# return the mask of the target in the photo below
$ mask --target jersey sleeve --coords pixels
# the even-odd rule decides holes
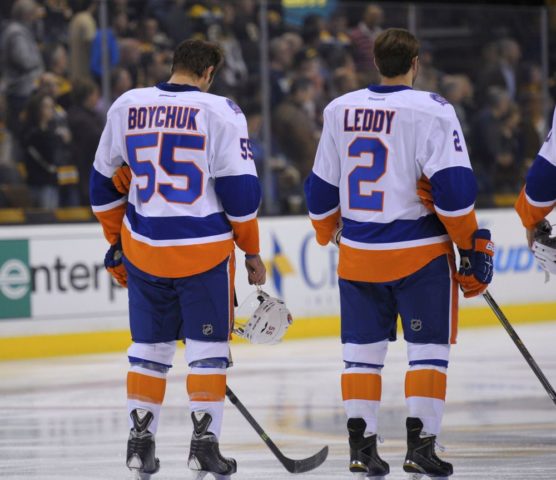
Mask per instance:
[[[215,114],[210,134],[212,138],[213,152],[209,161],[212,176],[215,182],[215,191],[221,202],[234,233],[234,239],[239,248],[249,255],[258,254],[260,250],[257,213],[261,200],[261,189],[252,155],[246,120],[243,114],[233,102],[227,100],[228,104],[223,109],[229,108],[230,112],[226,111],[224,115]]]
[[[533,228],[551,212],[556,204],[556,111],[555,109],[552,128],[534,161],[528,173],[525,186],[522,190],[516,203],[515,207],[519,215],[524,226],[529,229]]]
[[[90,197],[93,212],[103,227],[105,237],[110,244],[116,243],[119,238],[128,197],[117,191],[112,181],[112,177],[116,169],[124,163],[124,158],[120,146],[117,127],[113,114],[109,113],[96,153],[90,177]]]
[[[447,103],[436,107],[427,123],[421,125],[425,131],[416,133],[424,134],[426,140],[422,144],[421,150],[418,154],[418,160],[421,165],[424,175],[430,180],[434,207],[437,215],[444,225],[451,239],[461,249],[472,249],[472,236],[478,227],[474,206],[477,194],[476,181],[471,166],[467,149],[460,124],[452,106]]]
[[[340,209],[339,184],[341,173],[340,159],[334,136],[335,126],[333,111],[329,105],[324,112],[324,123],[322,133],[317,150],[313,168],[304,185],[305,194],[310,218],[316,233],[317,242],[322,245],[328,244],[336,227],[341,214]]]

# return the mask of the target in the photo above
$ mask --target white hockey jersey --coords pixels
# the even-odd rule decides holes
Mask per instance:
[[[516,209],[521,218],[523,224],[527,229],[532,229],[551,212],[556,204],[556,110],[554,110],[552,128],[534,161],[528,173],[525,186],[522,190],[516,204]]]
[[[134,265],[147,273],[163,277],[183,277],[206,271],[224,260],[234,250],[234,237],[239,247],[251,255],[259,252],[258,226],[256,216],[261,197],[260,189],[249,141],[245,117],[237,105],[226,98],[202,92],[192,86],[163,83],[154,87],[131,90],[120,97],[111,107],[95,158],[91,178],[91,200],[94,212],[103,225],[106,237],[112,245],[121,236],[125,256]],[[124,162],[130,166],[132,177],[128,198],[122,197],[112,184],[112,175]]]
[[[310,216],[317,233],[317,242],[327,244],[341,214],[343,226],[338,273],[341,278],[361,281],[384,282],[402,278],[418,270],[439,255],[452,252],[451,239],[461,248],[471,248],[471,237],[477,226],[474,208],[476,184],[460,125],[453,108],[446,100],[437,94],[417,91],[405,86],[372,86],[346,94],[331,102],[324,111],[324,126],[312,172],[305,185]],[[435,212],[428,211],[417,195],[417,182],[424,175],[432,184]]]

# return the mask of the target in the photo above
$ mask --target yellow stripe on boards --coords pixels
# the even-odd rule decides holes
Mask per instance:
[[[49,335],[10,337],[0,337],[0,360],[10,360],[51,357],[58,356],[126,351],[131,342],[130,332],[126,331],[106,331],[104,332],[86,332]],[[294,318],[294,322],[285,336],[286,340],[323,337],[340,336],[340,320],[338,316],[321,316],[323,317]],[[551,321],[556,320],[556,303],[541,303],[537,304],[503,306],[502,309],[512,324],[520,324]],[[465,328],[487,327],[499,325],[499,321],[488,307],[461,308],[459,316],[459,328]],[[233,343],[245,343],[245,340],[234,338]]]

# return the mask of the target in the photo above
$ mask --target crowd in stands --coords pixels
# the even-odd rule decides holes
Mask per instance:
[[[259,7],[257,0],[110,0],[109,5],[109,27],[106,33],[110,71],[110,101],[101,97],[103,32],[100,28],[98,0],[2,0],[0,7],[0,207],[21,206],[47,209],[88,205],[88,176],[110,103],[130,88],[154,85],[168,78],[173,49],[184,38],[199,37],[219,43],[225,53],[225,61],[212,89],[213,93],[228,96],[240,105],[246,115],[260,176],[271,168],[273,213],[304,213],[302,183],[311,168],[321,131],[323,107],[336,96],[380,80],[373,61],[373,41],[382,30],[390,26],[407,27],[407,15],[378,3],[345,4],[338,0],[323,1],[319,7],[305,9],[300,17],[292,7],[304,2],[271,1],[268,13],[271,121],[271,150],[266,152],[263,140]],[[492,205],[495,194],[517,194],[525,173],[547,133],[547,107],[539,58],[522,56],[539,45],[539,37],[513,36],[511,31],[489,32],[482,29],[481,45],[461,50],[462,61],[459,66],[443,52],[441,40],[423,38],[420,52],[421,70],[414,88],[440,93],[456,108],[478,177],[482,205]],[[473,36],[473,17],[469,18],[470,31]]]

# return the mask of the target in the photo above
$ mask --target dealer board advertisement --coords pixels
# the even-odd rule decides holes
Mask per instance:
[[[97,224],[79,225],[4,227],[0,228],[0,336],[32,334],[56,324],[55,331],[69,331],[102,328],[124,328],[126,324],[127,306],[127,292],[111,281],[103,266],[103,258],[107,245]],[[262,255],[267,265],[268,279],[265,288],[270,294],[283,298],[296,318],[337,315],[340,311],[336,272],[339,251],[333,246],[321,247],[316,244],[309,220],[305,217],[261,218],[261,241]],[[544,274],[538,268],[525,242],[524,231],[515,213],[510,210],[491,210],[479,212],[480,225],[492,229],[496,243],[495,278],[491,291],[500,304],[523,304],[556,301],[556,278],[546,284]],[[241,251],[237,253],[237,267],[236,282],[239,302],[254,289],[247,284]],[[462,301],[462,306],[480,305],[483,300]],[[19,323],[23,328],[13,327]]]

